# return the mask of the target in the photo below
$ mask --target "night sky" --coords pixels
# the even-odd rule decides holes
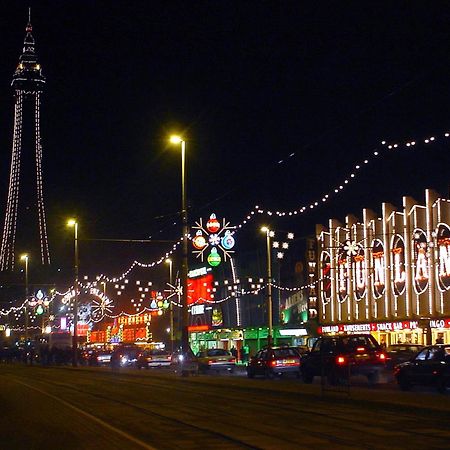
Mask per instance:
[[[83,238],[174,239],[182,235],[179,223],[180,197],[180,155],[167,141],[168,135],[176,130],[187,138],[189,214],[193,220],[213,212],[238,224],[255,205],[276,210],[295,209],[320,199],[350,175],[353,166],[381,146],[381,140],[402,143],[414,139],[419,143],[411,150],[403,146],[366,166],[357,180],[321,208],[300,218],[253,222],[241,235],[241,248],[249,248],[262,222],[303,235],[314,234],[314,225],[335,217],[343,220],[348,212],[360,217],[363,206],[379,212],[383,201],[401,206],[402,195],[410,195],[423,202],[425,188],[433,188],[447,196],[449,185],[449,141],[441,138],[450,128],[449,106],[450,102],[450,5],[446,2],[290,2],[64,1],[0,2],[0,187],[1,223],[3,227],[11,152],[13,108],[11,78],[22,49],[29,3],[37,52],[47,81],[42,114],[45,195],[53,260],[62,265],[70,261],[70,234],[64,227],[66,217],[77,215]],[[128,266],[127,256],[117,262],[100,244],[83,243],[82,258],[91,271],[123,270]],[[145,260],[161,254],[161,247],[148,247],[135,253]],[[440,137],[431,145],[421,144],[429,136]]]

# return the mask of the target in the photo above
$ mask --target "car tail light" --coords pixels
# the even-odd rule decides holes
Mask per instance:
[[[235,358],[230,358],[228,361],[228,362],[233,363],[235,363],[236,359],[235,361]]]
[[[344,356],[338,356],[336,359],[336,363],[340,365],[341,365],[345,364],[346,360]]]
[[[380,353],[378,356],[380,360],[386,360],[386,355],[384,353]]]
[[[357,347],[357,352],[364,352],[365,351],[365,347]]]
[[[208,365],[211,365],[213,362],[213,360],[209,360],[207,361]]]
[[[278,361],[276,360],[271,360],[270,362],[270,366],[274,367],[278,365]]]

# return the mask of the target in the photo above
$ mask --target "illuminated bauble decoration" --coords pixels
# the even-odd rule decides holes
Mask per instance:
[[[36,307],[35,312],[38,315],[42,315],[44,312],[44,307],[40,304]]]
[[[202,234],[201,230],[199,230],[196,232],[196,236],[194,237],[192,241],[195,248],[199,250],[203,249],[207,244],[205,237]]]
[[[36,298],[39,300],[42,300],[44,298],[44,294],[42,290],[39,289],[36,294]]]
[[[157,309],[157,304],[155,299],[153,299],[150,304],[150,308],[153,309]]]
[[[233,248],[235,244],[235,240],[230,231],[228,229],[225,233],[224,237],[222,237],[221,242],[222,247],[226,250],[229,250]]]
[[[161,309],[159,309],[157,313],[160,317],[163,313]]]
[[[170,304],[166,299],[163,301],[163,308],[165,309],[169,308]]]
[[[220,241],[220,236],[219,238],[218,234],[211,234],[209,237],[209,242],[212,246],[216,246],[219,245]]]
[[[207,260],[209,264],[213,267],[214,267],[218,266],[221,262],[221,258],[222,259],[220,255],[217,251],[217,248],[213,247],[210,254],[208,256]]]
[[[162,300],[158,300],[157,302],[157,306],[158,308],[162,308],[163,306],[163,302]]]
[[[213,233],[217,232],[220,228],[220,224],[216,217],[217,216],[213,213],[212,213],[206,225],[207,230],[211,233]]]

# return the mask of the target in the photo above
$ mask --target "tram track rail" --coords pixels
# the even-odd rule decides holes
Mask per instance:
[[[363,426],[368,426],[361,417],[351,417],[350,411],[345,411],[346,402],[339,402],[344,414],[340,417],[331,412],[319,412],[314,406],[314,402],[310,408],[304,402],[295,407],[290,405],[287,396],[292,398],[292,392],[282,392],[258,387],[258,392],[266,395],[264,400],[258,400],[249,396],[247,386],[243,387],[233,383],[233,388],[238,389],[236,393],[226,390],[226,385],[215,385],[216,391],[207,395],[209,401],[213,399],[219,403],[223,402],[242,401],[241,392],[243,389],[248,393],[245,400],[246,408],[252,408],[256,411],[266,408],[276,400],[278,410],[282,409],[285,414],[303,414],[320,419],[332,424],[332,428],[344,429],[351,433]],[[220,433],[208,427],[200,426],[173,416],[173,412],[169,414],[162,414],[161,410],[167,410],[167,403],[152,400],[152,408],[118,398],[111,398],[111,395],[92,391],[85,386],[79,387],[59,381],[50,381],[41,376],[34,379],[50,387],[58,386],[58,388],[76,393],[119,404],[125,407],[132,408],[148,416],[153,415],[165,420],[171,421],[179,426],[185,426],[193,428],[200,432],[216,436],[220,440],[225,441],[241,448],[260,448],[247,441],[234,438],[228,434]],[[181,379],[158,376],[143,376],[101,371],[92,372],[104,382],[114,380],[115,385],[127,385],[131,384],[142,389],[160,389],[166,392],[177,392],[181,395],[186,394],[193,396],[206,396],[203,392],[194,391],[207,384],[210,388],[210,383],[203,383],[197,380],[191,382]],[[359,447],[355,439],[345,439],[322,431],[314,431],[309,427],[296,424],[296,432],[307,433],[322,440],[327,440],[330,444],[348,447]],[[429,435],[408,428],[407,433],[423,437],[427,437]],[[207,409],[199,402],[195,411],[206,413]],[[414,415],[403,412],[405,420],[415,420]],[[255,432],[254,427],[242,427],[250,433]],[[379,448],[366,443],[365,449]],[[264,434],[264,427],[258,429],[259,433]],[[287,439],[286,444],[294,444],[294,442]],[[80,383],[90,378],[83,377]],[[89,375],[90,371],[85,371],[83,375]],[[369,428],[364,433],[372,432]],[[379,414],[387,415],[386,411]],[[399,414],[393,410],[392,414]],[[440,438],[434,435],[435,440]],[[79,375],[83,374],[80,370]]]

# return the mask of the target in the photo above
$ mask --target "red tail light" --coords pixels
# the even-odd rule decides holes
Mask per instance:
[[[228,362],[232,363],[236,363],[234,362],[236,361],[235,358],[232,358],[228,360]]]
[[[340,365],[341,365],[345,364],[346,360],[344,356],[338,356],[336,359],[336,363]]]
[[[386,360],[386,355],[384,353],[380,353],[378,356],[380,360]]]
[[[208,365],[211,365],[213,362],[213,360],[208,360],[207,364],[208,362]]]
[[[277,360],[272,360],[271,362],[270,360],[270,365],[273,367],[277,366],[278,362]]]
[[[357,352],[361,352],[365,351],[365,347],[357,347]]]

